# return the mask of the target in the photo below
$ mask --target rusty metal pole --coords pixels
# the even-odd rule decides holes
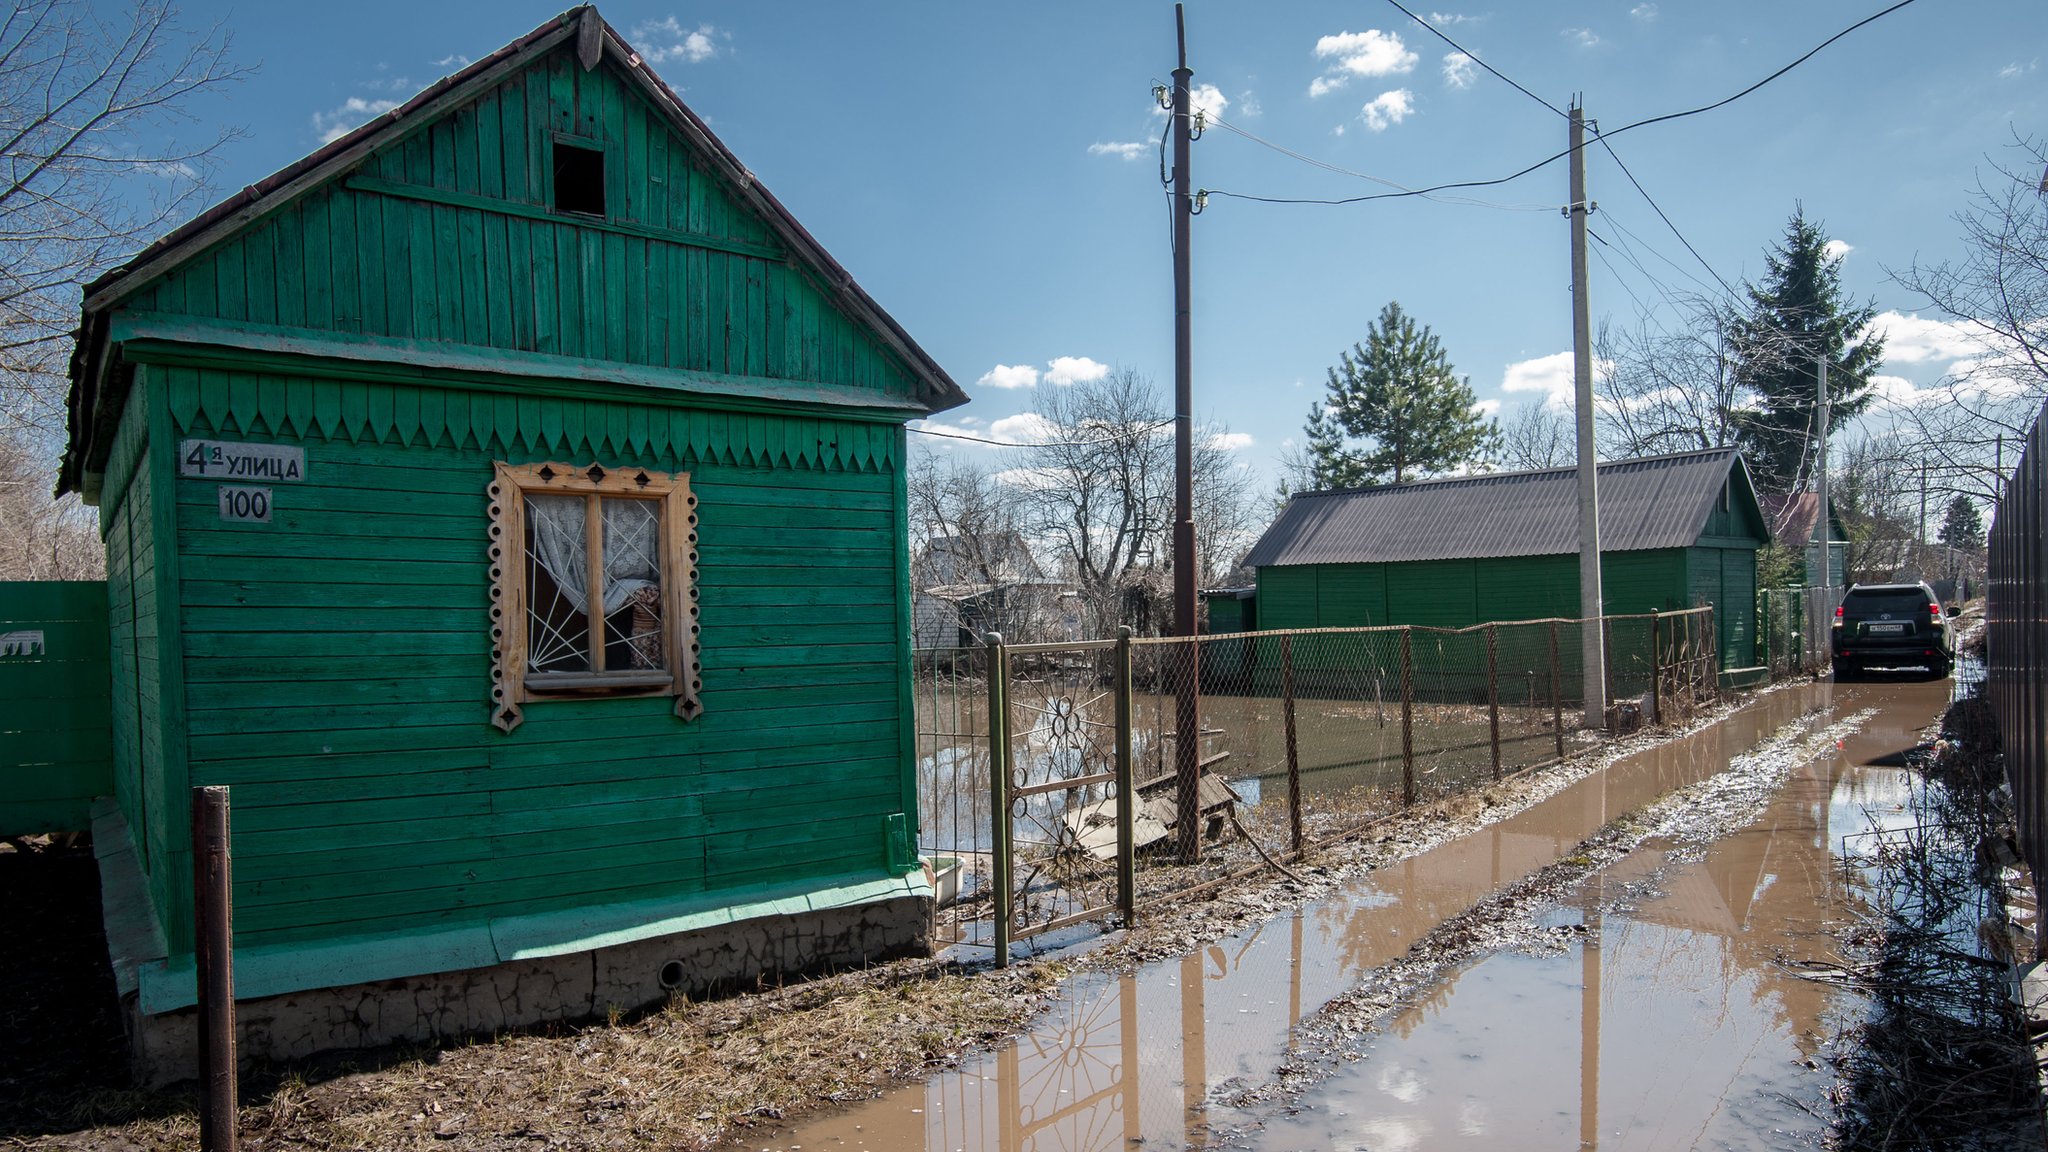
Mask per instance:
[[[1413,700],[1412,627],[1403,627],[1401,637],[1401,713],[1402,733],[1403,805],[1412,805],[1416,798],[1413,756]]]
[[[1134,777],[1132,695],[1132,629],[1127,625],[1119,628],[1116,652],[1115,740],[1117,804],[1117,858],[1119,903],[1126,931],[1135,926],[1135,818],[1137,806]]]
[[[238,1103],[236,1025],[233,978],[231,861],[229,789],[222,786],[204,786],[191,789],[191,848],[193,867],[194,943],[197,998],[201,1149],[205,1152],[234,1152],[237,1146]]]
[[[1008,661],[1002,634],[992,631],[986,636],[988,685],[991,809],[991,842],[993,886],[993,942],[995,966],[1006,967],[1009,957],[1012,914],[1010,820],[1008,787],[1010,770],[1009,719],[1007,704]]]
[[[1283,633],[1281,640],[1283,710],[1291,843],[1292,850],[1297,853],[1302,851],[1304,843],[1303,820],[1300,785],[1294,668],[1291,649],[1292,633]]]
[[[1192,518],[1191,218],[1193,213],[1190,148],[1192,139],[1190,100],[1191,71],[1187,64],[1183,5],[1176,4],[1177,67],[1172,73],[1174,287],[1175,303],[1175,502],[1173,552],[1176,635],[1186,639],[1186,660],[1176,691],[1176,762],[1178,814],[1178,858],[1183,865],[1197,863],[1200,855],[1198,822],[1199,722],[1198,646],[1196,639],[1197,539]]]
[[[1502,763],[1500,739],[1500,726],[1497,625],[1489,623],[1486,630],[1487,650],[1487,677],[1492,773],[1493,779],[1498,781],[1502,774]]]
[[[1554,619],[1549,625],[1549,656],[1551,697],[1556,756],[1561,759],[1564,755],[1564,736],[1562,725],[1558,623]]]

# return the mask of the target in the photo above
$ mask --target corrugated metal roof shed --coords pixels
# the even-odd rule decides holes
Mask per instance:
[[[1476,475],[1395,485],[1295,494],[1246,558],[1248,566],[1383,562],[1547,555],[1572,552],[1578,548],[1576,468]],[[1744,467],[1735,449],[1722,448],[1599,464],[1598,469],[1602,550],[1617,551],[1691,547],[1699,539],[1731,470]]]

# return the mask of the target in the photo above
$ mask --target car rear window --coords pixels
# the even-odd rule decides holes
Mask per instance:
[[[1847,611],[1861,615],[1889,612],[1895,615],[1902,615],[1927,612],[1930,602],[1924,593],[1917,590],[1849,592],[1844,599]]]

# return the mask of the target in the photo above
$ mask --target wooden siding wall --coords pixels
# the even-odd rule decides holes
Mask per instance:
[[[1274,566],[1258,571],[1258,622],[1261,629],[1373,626],[1397,623],[1459,628],[1479,622],[1578,616],[1579,597],[1577,557],[1571,555],[1375,564]],[[1641,613],[1686,607],[1686,552],[1679,550],[1605,553],[1602,558],[1603,587],[1609,613]]]
[[[215,371],[149,367],[166,381],[176,434],[303,445],[307,480],[274,484],[271,524],[220,522],[214,481],[175,480],[192,782],[234,787],[237,940],[247,947],[352,934],[420,930],[491,916],[699,893],[885,868],[885,818],[912,810],[905,757],[907,578],[901,534],[900,426],[744,417],[686,409]],[[494,458],[688,470],[698,501],[704,716],[686,724],[659,698],[534,703],[510,736],[491,728],[487,488]]]
[[[111,747],[108,585],[101,581],[0,582],[0,634],[15,633],[14,641],[0,648],[0,837],[89,830],[92,801],[111,792]],[[23,632],[41,636],[40,645]]]
[[[127,308],[291,329],[316,329],[761,378],[843,385],[873,390],[879,403],[913,397],[914,380],[897,358],[845,315],[789,260],[765,224],[741,208],[666,121],[607,64],[586,74],[565,48],[478,99],[370,156],[348,180],[317,189],[139,293]],[[552,149],[557,131],[598,140],[604,148],[608,215],[605,220],[552,213]]]

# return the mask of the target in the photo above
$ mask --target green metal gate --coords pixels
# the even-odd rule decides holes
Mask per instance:
[[[111,683],[106,584],[98,581],[0,582],[0,837],[87,830],[92,800],[111,793]]]

